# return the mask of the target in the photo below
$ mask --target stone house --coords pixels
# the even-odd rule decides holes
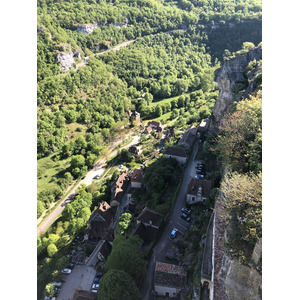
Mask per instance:
[[[177,160],[179,164],[186,164],[186,163],[188,156],[188,155],[185,149],[177,147],[167,147],[164,152],[164,157],[167,158],[173,158]]]
[[[183,267],[172,264],[165,263],[157,261],[155,266],[154,285],[154,289],[157,296],[166,296],[171,298],[175,298],[181,291],[186,288],[187,284],[187,272],[183,268]]]
[[[70,299],[71,300],[97,300],[97,293],[92,293],[94,292],[79,289],[75,289]]]
[[[112,227],[113,223],[114,214],[111,208],[107,202],[104,201],[99,204],[99,206],[91,215],[88,222],[89,228],[87,235],[86,234],[85,239],[91,238],[95,238],[102,239]]]
[[[213,185],[212,181],[193,178],[192,177],[189,181],[187,193],[187,203],[189,204],[193,204],[197,203],[202,202],[208,198]]]
[[[192,125],[188,127],[181,138],[178,143],[180,145],[182,145],[186,147],[191,148],[193,145],[197,135],[197,127],[193,127],[193,125]]]
[[[161,124],[159,122],[155,121],[149,121],[147,125],[148,126],[149,126],[154,130],[158,131],[162,131]]]
[[[134,120],[136,123],[136,125],[140,125],[140,114],[136,111],[133,112],[129,111],[129,116],[131,125],[133,125]]]
[[[163,221],[164,217],[163,215],[157,212],[146,207],[145,207],[139,215],[137,219],[137,225],[133,233],[133,235],[139,235],[142,240],[146,243],[148,243],[154,240],[158,230],[160,226]]]
[[[130,177],[131,183],[131,188],[140,188],[142,187],[143,179],[143,173],[141,169],[134,169]]]

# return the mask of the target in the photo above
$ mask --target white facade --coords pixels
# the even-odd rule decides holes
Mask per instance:
[[[202,202],[207,198],[203,197],[202,196],[202,188],[201,186],[198,188],[197,195],[189,194],[187,194],[187,203],[190,204],[194,204],[200,202]]]
[[[131,181],[131,187],[134,188],[141,188],[142,184],[141,182],[137,182]]]
[[[184,157],[167,154],[164,154],[164,157],[167,158],[173,158],[177,160],[179,164],[185,164],[187,160],[187,157]]]
[[[170,287],[163,286],[157,285],[155,285],[155,292],[156,292],[158,296],[166,296],[168,295],[170,297],[176,297],[176,296],[180,291],[180,289],[178,289]]]

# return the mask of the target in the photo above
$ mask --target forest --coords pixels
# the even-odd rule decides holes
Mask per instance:
[[[198,123],[210,115],[218,95],[218,87],[214,80],[214,72],[223,63],[224,58],[235,55],[245,41],[259,45],[262,37],[261,25],[262,11],[261,0],[173,0],[112,0],[108,1],[96,0],[37,0],[37,157],[38,161],[37,218],[41,218],[66,192],[67,188],[84,176],[99,158],[107,156],[108,148],[114,141],[125,136],[132,127],[129,123],[129,110],[140,112],[143,126],[149,120],[154,119],[163,123],[172,122],[174,127],[183,130],[189,125]],[[207,155],[218,156],[232,167],[233,172],[239,172],[245,181],[258,184],[261,170],[260,157],[256,156],[261,145],[260,99],[258,95],[253,101],[240,104],[228,120],[221,136],[206,142]],[[108,180],[100,184],[81,188],[72,204],[67,206],[61,218],[51,227],[46,235],[38,239],[39,275],[40,294],[50,278],[56,278],[58,269],[66,263],[64,256],[73,238],[85,229],[87,220],[99,201],[110,199]],[[174,162],[154,158],[145,175],[145,181],[149,187],[147,194],[140,196],[142,203],[166,215],[170,207],[170,199],[164,198],[167,193],[175,190],[175,186],[167,184],[174,180],[179,183],[180,171]],[[148,141],[142,133],[143,153],[138,161],[127,152],[122,152],[130,168],[146,161],[159,141],[153,134]],[[260,223],[251,224],[239,229],[247,243],[253,244],[261,233]],[[74,60],[69,70],[64,70],[58,59],[59,54],[71,54]],[[242,132],[246,127],[248,134],[240,143],[240,152],[235,152],[233,133]],[[109,271],[103,279],[104,286],[119,279],[125,271],[121,270],[119,275]],[[87,35],[78,29],[92,23],[93,31]],[[135,41],[117,51],[110,50],[117,45],[131,40]],[[135,273],[124,284],[136,285]],[[233,173],[226,184],[242,179]],[[239,248],[241,243],[232,236],[232,244]],[[134,287],[132,298],[138,297]],[[105,292],[100,299],[109,299]],[[250,214],[245,208],[239,208],[246,214]],[[251,122],[252,126],[247,128],[247,122]],[[237,211],[229,205],[228,210]],[[241,117],[242,123],[235,121]],[[140,241],[134,241],[138,246]],[[160,185],[155,184],[159,179]]]

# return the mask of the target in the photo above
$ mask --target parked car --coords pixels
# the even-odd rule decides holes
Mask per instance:
[[[198,171],[200,170],[196,171],[196,174],[201,174],[202,172],[203,171]]]
[[[171,239],[174,239],[176,237],[178,230],[179,229],[174,228],[171,233],[170,236]]]
[[[182,212],[181,218],[187,222],[190,222],[191,220],[191,219],[187,214],[183,213]]]
[[[198,179],[204,179],[204,175],[203,174],[199,174],[198,177]]]
[[[181,211],[186,214],[189,215],[191,215],[192,211],[191,209],[183,208],[182,207]]]
[[[94,175],[93,179],[99,179],[100,175],[99,174],[95,176]]]
[[[96,277],[102,277],[103,274],[101,272],[97,272],[96,275]]]
[[[91,292],[96,293],[99,291],[95,289],[92,289]]]
[[[99,288],[99,284],[93,284],[92,287],[92,289],[98,289]]]
[[[66,268],[62,270],[62,273],[65,274],[70,274],[71,273],[71,269]]]
[[[93,281],[95,283],[99,283],[101,279],[100,277],[95,277]]]
[[[73,269],[75,265],[72,263],[70,263],[67,268],[69,269]]]
[[[53,282],[53,285],[56,287],[60,288],[62,286],[62,282]]]

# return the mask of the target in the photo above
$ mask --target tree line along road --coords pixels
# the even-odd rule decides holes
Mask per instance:
[[[38,225],[37,232],[38,237],[44,233],[48,228],[59,216],[62,212],[68,202],[68,198],[75,196],[75,192],[78,187],[83,184],[89,185],[92,181],[92,178],[96,175],[104,173],[105,169],[104,166],[107,160],[117,154],[118,150],[124,149],[129,147],[139,142],[139,136],[133,136],[133,141],[117,150],[115,150],[109,154],[109,156],[105,159],[104,157],[96,162],[92,170],[91,170],[86,174],[85,178],[81,180],[78,184],[71,188],[67,195],[61,200],[53,211]],[[124,140],[122,140],[112,146],[114,148]],[[97,170],[96,166],[102,166]]]

